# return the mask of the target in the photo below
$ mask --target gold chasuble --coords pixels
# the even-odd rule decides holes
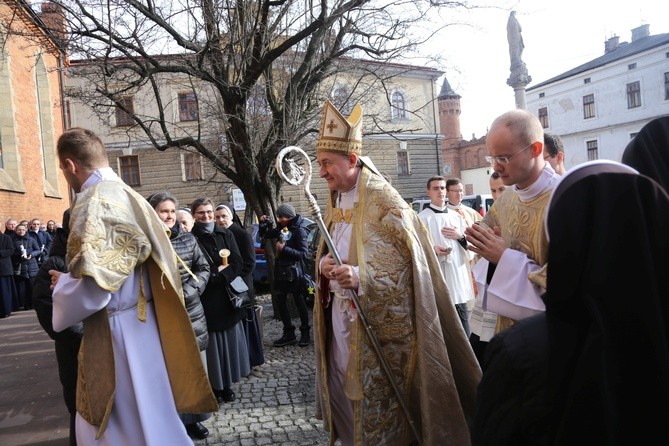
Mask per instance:
[[[544,216],[552,189],[528,201],[521,202],[518,194],[512,189],[501,195],[486,214],[481,224],[490,228],[499,227],[507,247],[524,253],[542,268],[538,271],[529,275],[528,279],[536,285],[546,289],[546,276],[548,252],[548,242],[544,229]],[[498,316],[496,333],[513,325],[515,321],[507,317]]]
[[[175,253],[163,225],[147,201],[119,180],[105,180],[77,194],[72,209],[67,254],[68,270],[74,278],[92,277],[101,288],[114,293],[136,267],[147,268],[150,283],[142,284],[138,304],[138,319],[145,320],[146,301],[143,293],[147,285],[151,288],[164,358],[177,411],[187,413],[211,412],[219,410],[202,363],[192,327],[183,303],[183,294]],[[107,310],[103,309],[84,320],[84,335],[79,355],[77,394],[77,410],[88,423],[99,427],[98,439],[106,428],[113,403],[115,388],[115,370],[111,334]]]
[[[348,256],[348,263],[359,267],[359,276],[362,292],[359,297],[360,303],[387,359],[395,380],[411,413],[424,445],[470,445],[469,424],[474,414],[476,389],[481,372],[449,295],[426,229],[417,215],[388,183],[365,166],[361,170],[358,186],[359,200],[349,217],[353,227]],[[355,445],[407,445],[414,441],[413,433],[361,322],[358,317],[350,323],[350,351],[344,387],[345,394],[353,403]],[[328,346],[332,335],[328,317],[329,289],[327,279],[319,274],[318,296],[314,308],[314,331],[317,362],[316,377],[317,418],[323,419],[327,430],[334,431],[328,385]],[[333,226],[333,196],[329,198],[325,219],[326,227]],[[317,260],[328,252],[323,239],[317,253]]]

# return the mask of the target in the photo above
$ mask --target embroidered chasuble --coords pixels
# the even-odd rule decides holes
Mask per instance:
[[[147,201],[118,179],[102,181],[76,195],[72,208],[67,256],[69,274],[74,278],[92,278],[100,288],[111,293],[117,292],[131,272],[140,267],[140,290],[135,311],[139,322],[145,324],[147,311],[145,294],[150,286],[166,368],[176,407],[179,412],[193,413],[216,411],[218,407],[202,364],[190,321],[183,304],[181,282],[176,262],[176,256],[164,227]],[[105,308],[84,319],[84,335],[80,352],[77,392],[77,411],[89,424],[99,427],[97,438],[104,433],[114,403],[115,383],[115,369],[109,317]]]
[[[545,212],[551,194],[552,188],[532,199],[521,202],[518,193],[513,190],[509,190],[496,201],[482,220],[481,224],[490,228],[497,226],[501,229],[501,235],[509,248],[519,251],[525,254],[532,260],[542,267],[539,271],[529,274],[525,277],[532,283],[542,289],[546,289],[546,265],[548,253],[548,244],[543,225]],[[498,315],[496,333],[513,325],[515,321],[508,317]]]
[[[469,426],[474,411],[476,387],[480,378],[480,369],[451,300],[427,231],[415,212],[385,180],[363,167],[359,175],[354,206],[339,203],[337,193],[330,194],[324,220],[335,246],[347,249],[339,255],[357,269],[360,282],[358,298],[372,329],[376,335],[420,435],[423,445],[470,445]],[[355,309],[335,284],[318,273],[318,295],[314,307],[314,337],[316,357],[316,416],[324,421],[325,428],[332,433],[330,444],[337,438],[337,422],[348,415],[354,445],[407,445],[414,441],[413,433]],[[350,415],[340,413],[335,401],[343,396],[353,409]],[[328,252],[323,239],[317,253],[317,261]],[[345,330],[333,320],[346,322],[348,333],[334,333],[333,330]],[[333,337],[339,338],[338,350],[330,348]],[[342,384],[331,395],[331,383]]]

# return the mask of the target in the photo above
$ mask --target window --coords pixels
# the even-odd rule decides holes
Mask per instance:
[[[628,70],[631,70],[636,68],[637,66],[637,64],[635,63],[630,63],[632,64],[628,64]]]
[[[591,94],[583,96],[583,109],[584,119],[591,118],[595,116],[595,105],[594,94]]]
[[[183,179],[186,181],[191,181],[202,180],[203,177],[202,172],[202,168],[201,155],[198,153],[182,153],[183,165]]]
[[[630,133],[630,140],[634,139],[637,136],[638,132],[632,132],[634,133]]]
[[[596,139],[591,141],[586,141],[587,153],[588,161],[597,160],[598,158],[598,147]]]
[[[626,85],[627,97],[628,109],[637,107],[641,106],[640,81],[636,81]]]
[[[344,116],[348,116],[352,112],[352,107],[349,105],[350,93],[346,86],[337,86],[332,92],[332,103]]]
[[[664,99],[667,100],[669,100],[669,72],[665,72],[667,73],[664,73],[664,89],[665,95]]]
[[[391,109],[392,119],[406,119],[406,101],[404,95],[399,91],[394,91],[391,96]]]
[[[541,93],[539,93],[539,98],[543,98],[545,97],[545,93],[543,92]]]
[[[198,106],[197,97],[195,93],[190,92],[190,93],[178,93],[179,115],[179,121],[195,121],[199,118],[198,111]]]
[[[132,126],[134,122],[132,115],[134,112],[134,103],[132,97],[124,97],[117,100],[116,111],[116,127],[127,126]]]
[[[138,156],[134,155],[135,156],[125,156],[119,157],[119,168],[121,175],[122,180],[129,186],[141,186],[139,168],[139,163]]]
[[[591,82],[591,78],[587,77],[589,78],[585,78],[584,80],[584,84],[587,84]]]
[[[409,163],[409,158],[407,150],[401,150],[397,152],[397,167],[398,175],[405,176],[410,174]]]
[[[548,112],[547,107],[543,107],[538,110],[538,118],[541,123],[543,128],[548,128],[549,124],[548,119]]]

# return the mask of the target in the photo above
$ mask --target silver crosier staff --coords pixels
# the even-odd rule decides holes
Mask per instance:
[[[320,209],[316,200],[310,191],[310,183],[312,175],[312,164],[306,153],[300,148],[296,146],[289,146],[282,149],[277,156],[275,163],[276,171],[283,180],[294,186],[302,185],[303,192],[308,202],[310,215],[314,218],[337,265],[343,265],[341,258],[323,221]],[[375,334],[358,299],[357,293],[353,289],[348,289],[351,298],[355,305],[361,322],[386,375],[391,384],[403,412],[410,426],[418,444],[422,444],[421,437],[418,432],[413,419],[404,400],[400,389],[394,379],[389,365]],[[304,160],[305,169],[295,160],[300,158]],[[297,154],[286,158],[289,153]],[[284,171],[284,166],[288,168],[288,172]]]

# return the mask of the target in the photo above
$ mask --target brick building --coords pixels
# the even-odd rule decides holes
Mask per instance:
[[[43,4],[39,14],[24,0],[5,0],[0,3],[0,221],[4,232],[4,224],[9,217],[19,220],[37,217],[45,221],[52,219],[60,223],[63,212],[70,204],[68,186],[59,168],[56,153],[56,142],[63,130],[65,122],[62,105],[62,68],[66,63],[66,57],[59,44],[59,36],[44,31],[45,24],[64,23],[58,6],[48,3]]]

